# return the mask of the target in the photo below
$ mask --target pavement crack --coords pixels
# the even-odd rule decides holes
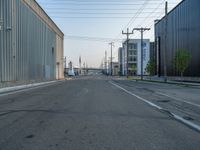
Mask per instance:
[[[34,137],[34,135],[32,134],[27,136],[24,138],[30,139]]]

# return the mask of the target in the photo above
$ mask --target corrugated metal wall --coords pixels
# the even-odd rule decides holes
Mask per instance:
[[[156,44],[159,48],[160,58],[160,71],[161,75],[163,75],[163,52],[165,45],[166,43],[167,45],[167,52],[166,56],[167,62],[167,69],[168,75],[172,76],[176,75],[180,75],[174,68],[172,63],[175,52],[178,49],[185,49],[189,51],[192,55],[192,59],[187,70],[185,71],[184,75],[187,76],[200,76],[200,22],[200,1],[198,0],[184,0],[184,1],[168,14],[167,39],[167,43],[164,38],[165,34],[165,18],[163,19],[155,25],[155,34],[156,38],[154,39],[159,39],[161,40],[157,42],[161,44],[160,45]]]
[[[1,22],[0,25],[2,26],[0,32],[0,82],[9,81],[19,81],[34,80],[55,79],[56,75],[56,34],[32,11],[20,0],[0,0],[0,18]]]

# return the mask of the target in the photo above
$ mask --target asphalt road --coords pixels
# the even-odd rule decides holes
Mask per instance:
[[[5,96],[0,97],[0,150],[200,150],[200,133],[185,125],[177,121],[168,114],[161,112],[145,103],[137,98],[123,91],[110,83],[110,79],[103,77],[83,77],[48,86],[21,92]],[[129,81],[112,81],[145,98],[153,99],[157,90],[154,85],[143,83],[129,83]],[[174,86],[167,85],[163,85],[162,88],[169,91]],[[161,94],[157,98],[164,99]],[[181,87],[186,91],[188,87]],[[150,87],[154,87],[154,90],[149,90]],[[173,105],[169,108],[173,110]],[[170,106],[166,105],[167,109]],[[193,102],[196,104],[195,99]]]

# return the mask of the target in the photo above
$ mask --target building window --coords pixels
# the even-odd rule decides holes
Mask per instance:
[[[134,44],[133,45],[133,49],[136,50],[137,50],[138,46],[136,43]]]
[[[135,55],[136,57],[137,53],[137,50],[129,50],[129,55],[132,55],[130,56]]]
[[[146,54],[147,50],[145,49],[143,49],[143,59],[145,62],[146,58]]]
[[[146,48],[147,44],[148,43],[143,42],[143,48]]]
[[[133,61],[137,62],[135,61],[137,61],[137,57],[133,57]]]
[[[129,55],[133,55],[133,51],[131,49],[129,52]]]
[[[132,61],[136,62],[137,61],[137,57],[135,56],[129,56],[129,61],[134,62]]]
[[[134,50],[133,53],[133,55],[137,55],[137,50]]]
[[[129,50],[132,50],[133,48],[133,44],[129,44]]]

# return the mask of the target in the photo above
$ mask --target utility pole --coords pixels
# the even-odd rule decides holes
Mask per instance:
[[[79,57],[79,73],[81,76],[82,72],[82,60],[80,55]]]
[[[128,48],[129,36],[134,33],[132,32],[134,31],[130,32],[129,33],[129,28],[127,28],[127,32],[122,31],[122,34],[127,36],[127,41],[126,39],[127,45],[127,55],[126,64],[127,62],[126,67],[126,75],[128,79],[129,74],[128,69],[128,63],[129,53],[129,49],[128,51],[129,47]]]
[[[164,81],[167,82],[167,65],[166,62],[167,64],[166,59],[167,45],[167,29],[168,21],[167,17],[168,9],[168,3],[166,0],[165,7],[165,45],[163,53],[163,57],[164,69]]]
[[[67,64],[66,63],[67,59],[66,56],[64,61],[65,63],[65,68],[67,68]]]
[[[64,61],[64,75],[66,75],[67,65],[67,61],[66,63],[67,59],[65,56]]]
[[[84,71],[84,75],[86,75],[86,63],[84,61],[83,65]]]
[[[143,33],[146,31],[150,30],[150,28],[134,28],[133,31],[136,30],[141,32],[141,80],[143,80]]]
[[[107,51],[105,51],[105,72],[107,76]]]
[[[114,44],[112,41],[111,43],[108,44],[111,45],[111,63],[110,61],[111,65],[111,77],[113,73],[112,72],[112,51]]]

